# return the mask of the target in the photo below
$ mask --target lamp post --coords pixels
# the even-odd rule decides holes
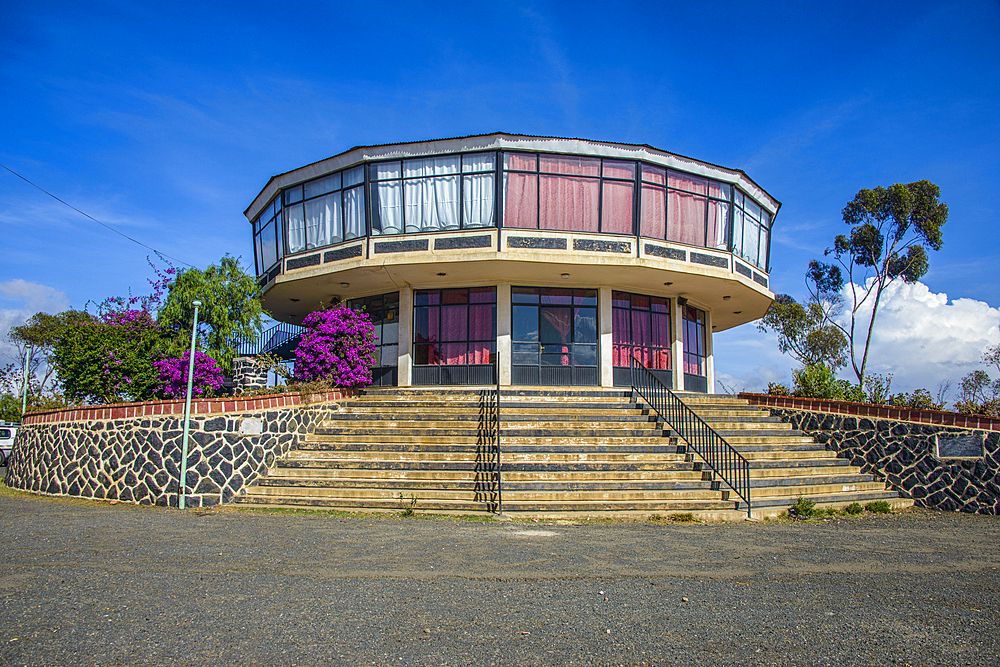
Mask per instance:
[[[194,312],[189,357],[188,374],[186,392],[182,441],[181,465],[180,470],[178,509],[185,509],[186,481],[191,400],[193,381],[194,359],[198,318],[198,311],[202,301],[196,300],[191,303],[194,307]]]
[[[29,344],[26,354],[23,368],[22,387],[21,421],[23,422],[24,416],[26,409],[26,404],[28,385],[28,373],[30,364],[30,360],[33,350],[33,345]]]

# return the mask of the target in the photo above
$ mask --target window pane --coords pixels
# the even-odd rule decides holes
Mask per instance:
[[[468,364],[488,364],[493,363],[494,357],[494,352],[495,344],[491,341],[471,341],[468,345],[469,349]]]
[[[403,232],[402,217],[402,186],[400,180],[372,183],[373,229],[373,234],[397,234]]]
[[[573,339],[575,343],[597,343],[597,318],[596,309],[592,308],[576,308],[575,313]]]
[[[490,171],[494,171],[496,158],[495,153],[481,153],[479,154],[467,154],[462,156],[462,170],[466,173]]]
[[[731,193],[731,185],[714,181],[709,181],[709,196],[722,199],[729,200]]]
[[[495,338],[494,328],[495,320],[495,306],[492,304],[478,304],[469,306],[468,325],[468,336],[469,340],[490,341]]]
[[[537,176],[529,174],[507,173],[504,177],[504,214],[503,223],[504,227],[523,228],[537,228],[538,201],[537,196]]]
[[[442,303],[447,304],[463,304],[468,303],[468,288],[460,288],[458,289],[447,289],[441,291],[442,299]]]
[[[538,311],[536,306],[513,305],[512,310],[512,338],[516,341],[538,341]]]
[[[603,176],[609,178],[619,178],[633,180],[635,175],[635,170],[636,166],[634,162],[607,160],[603,160]]]
[[[629,342],[631,337],[630,316],[630,311],[626,308],[613,308],[612,315],[612,339],[614,343],[625,343]]]
[[[574,296],[573,303],[576,305],[597,306],[597,290],[585,290],[577,289],[572,291]]]
[[[564,288],[541,288],[539,291],[542,304],[572,305],[573,290]]]
[[[468,363],[468,342],[464,341],[445,343],[441,344],[442,356],[441,363],[448,365],[464,365]]]
[[[365,236],[365,211],[363,187],[357,187],[343,192],[344,202],[344,239],[347,240]]]
[[[768,229],[762,226],[760,233],[760,241],[758,251],[759,260],[758,265],[762,270],[767,270],[768,263],[769,243],[770,234]]]
[[[276,248],[275,231],[275,223],[271,223],[262,230],[260,237],[262,265],[262,269],[266,270],[276,263],[278,256]]]
[[[378,163],[373,165],[372,174],[373,179],[378,180],[396,179],[400,178],[401,173],[400,162],[397,161],[393,162]]]
[[[519,287],[512,287],[512,303],[528,303],[535,304],[539,303],[539,292],[537,288]]]
[[[575,365],[590,366],[596,366],[598,362],[597,345],[573,345],[573,359]]]
[[[662,168],[643,164],[642,167],[641,174],[642,180],[659,185],[666,185],[666,170]]]
[[[633,234],[633,183],[606,181],[603,186],[601,230],[606,233]]]
[[[666,215],[666,190],[659,187],[643,184],[642,188],[641,199],[640,232],[642,236],[659,239],[665,239]]]
[[[296,203],[302,201],[303,197],[302,190],[302,186],[296,186],[285,190],[285,201],[286,205]]]
[[[341,186],[341,175],[338,171],[338,173],[319,179],[305,183],[305,198],[310,198],[329,193],[335,190],[339,190]]]
[[[424,158],[405,160],[403,163],[404,178],[408,178],[437,176],[451,174],[457,174],[459,171],[459,166],[460,156],[455,155],[451,156],[446,156],[430,158]]]
[[[469,303],[496,303],[496,288],[492,287],[476,287],[474,288],[469,288]]]
[[[405,228],[406,232],[435,231],[446,229],[457,229],[459,225],[458,192],[458,176],[447,176],[435,178],[423,178],[405,181]]]
[[[537,365],[539,362],[539,348],[537,344],[520,344],[516,343],[512,345],[512,363],[515,365]]]
[[[708,180],[702,177],[672,170],[668,170],[669,183],[669,187],[683,190],[694,193],[703,195],[707,194],[708,184]]]
[[[360,184],[364,181],[364,168],[360,166],[342,172],[343,187],[347,187]]]
[[[759,226],[751,220],[747,219],[744,223],[743,233],[742,256],[745,260],[757,266],[758,259]]]
[[[561,174],[596,177],[600,175],[601,160],[597,158],[589,158],[573,156],[547,155],[541,155],[539,162],[539,171],[544,173]]]
[[[489,173],[479,175],[465,176],[463,183],[463,228],[492,227],[494,223],[494,175]]]
[[[685,193],[671,190],[669,194],[668,229],[667,239],[692,245],[705,246],[706,199]]]
[[[742,243],[744,220],[743,211],[739,208],[734,208],[733,216],[734,218],[732,234],[732,244],[731,248],[732,252],[742,257]]]
[[[540,339],[543,344],[569,343],[573,318],[572,309],[568,307],[546,306],[540,308],[539,331]]]
[[[303,207],[300,203],[286,208],[286,213],[288,224],[288,249],[291,254],[306,249],[306,244],[305,225]]]
[[[398,365],[398,345],[386,345],[382,347],[381,361],[380,361],[382,366],[390,367],[394,367]]]
[[[318,247],[339,242],[343,240],[342,228],[341,193],[337,192],[326,196],[307,201],[305,207],[308,238],[314,240],[314,245]]]
[[[550,230],[598,232],[599,181],[595,179],[588,179],[565,176],[553,176],[541,175],[540,180],[540,228]]]
[[[729,219],[729,204],[726,202],[711,200],[708,203],[708,235],[706,246],[711,248],[726,249],[729,247],[729,229],[728,225]]]
[[[612,291],[612,308],[628,308],[630,305],[630,295],[627,293],[616,291]]]
[[[513,153],[504,153],[504,169],[528,171],[537,171],[537,157],[535,154]]]

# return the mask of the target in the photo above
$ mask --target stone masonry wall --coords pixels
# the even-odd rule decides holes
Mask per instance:
[[[866,471],[885,479],[904,495],[913,498],[918,505],[944,510],[995,515],[1000,513],[1000,431],[970,430],[946,426],[783,408],[771,408],[771,414],[825,443],[826,447]],[[940,436],[980,436],[983,441],[983,456],[957,459],[937,458],[936,438]]]
[[[172,414],[178,406],[173,402],[161,401],[123,406],[102,406],[29,415],[17,433],[5,482],[9,487],[39,493],[150,504],[177,506],[183,413]],[[208,506],[229,502],[253,481],[266,474],[275,459],[296,446],[300,437],[310,432],[339,408],[335,402],[345,394],[336,391],[312,397],[316,402],[306,404],[297,394],[232,401],[217,399],[193,402],[187,468],[186,506]]]

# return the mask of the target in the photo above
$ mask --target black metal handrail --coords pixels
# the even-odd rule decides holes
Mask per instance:
[[[498,515],[503,513],[502,491],[501,436],[501,392],[500,369],[500,353],[498,349],[495,354],[495,363],[494,367],[495,383],[495,400],[494,421],[494,443],[496,466],[495,470],[497,486],[498,508]]]
[[[657,377],[633,357],[631,361],[632,390],[648,404],[704,461],[715,474],[747,504],[747,515],[751,516],[749,462],[729,444]]]
[[[237,354],[251,356],[273,352],[283,347],[287,347],[299,337],[306,329],[304,327],[288,323],[279,323],[262,332],[255,341],[237,340],[234,345]]]

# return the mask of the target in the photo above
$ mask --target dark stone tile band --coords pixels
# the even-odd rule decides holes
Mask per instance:
[[[567,250],[567,243],[565,238],[523,237],[519,236],[507,237],[507,248],[525,248],[542,249]]]
[[[320,254],[316,252],[316,254],[300,257],[291,258],[286,261],[286,270],[291,270],[303,268],[311,266],[316,266],[321,263]]]
[[[632,248],[631,243],[620,241],[611,241],[587,239],[574,239],[573,246],[573,250],[582,251],[611,252],[629,254],[632,252]]]
[[[644,247],[645,254],[674,260],[687,261],[687,255],[686,251],[646,243]]]
[[[430,248],[428,239],[417,239],[415,240],[406,240],[396,241],[376,242],[374,249],[375,254],[426,251]]]
[[[354,245],[354,246],[328,251],[324,254],[323,258],[325,263],[328,262],[339,261],[356,257],[361,257],[363,253],[363,249],[362,245]]]
[[[745,266],[738,262],[734,262],[734,267],[736,272],[741,274],[747,277],[752,279],[753,273],[750,268]]]
[[[440,238],[435,239],[434,250],[444,250],[474,248],[485,248],[492,247],[493,241],[492,236],[481,236],[454,237]]]
[[[727,258],[720,257],[694,252],[690,252],[690,261],[693,263],[729,269],[729,262]]]
[[[766,288],[768,287],[768,279],[760,273],[754,272],[753,280]]]

